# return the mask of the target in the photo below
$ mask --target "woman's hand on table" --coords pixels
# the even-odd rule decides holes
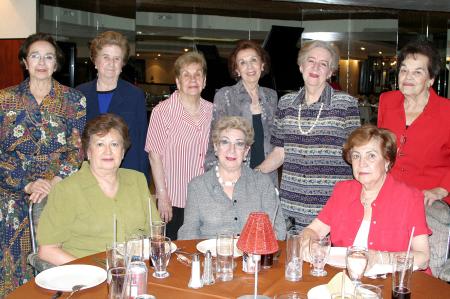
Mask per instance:
[[[434,201],[437,200],[441,200],[448,196],[448,194],[449,194],[447,190],[441,187],[436,187],[436,188],[425,190],[423,190],[425,205],[431,206]]]

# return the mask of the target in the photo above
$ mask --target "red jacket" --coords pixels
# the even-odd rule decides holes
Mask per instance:
[[[416,189],[412,188],[401,182],[396,181],[389,173],[376,199],[372,204],[372,215],[368,239],[368,249],[395,252],[406,251],[413,225],[415,228],[414,236],[431,234],[426,222],[424,206],[424,195]],[[318,216],[319,220],[330,226],[330,235],[333,246],[347,247],[352,245],[364,216],[364,208],[360,201],[362,185],[356,179],[337,183],[330,198]]]
[[[437,95],[431,87],[430,92],[429,101],[424,110],[410,126],[406,130],[406,118],[404,108],[404,95],[399,91],[394,91],[383,93],[380,97],[378,113],[378,127],[388,129],[394,132],[397,137],[397,147],[398,149],[396,161],[391,172],[395,178],[421,190],[441,187],[450,192],[450,101]],[[446,201],[450,204],[450,197],[446,197]]]

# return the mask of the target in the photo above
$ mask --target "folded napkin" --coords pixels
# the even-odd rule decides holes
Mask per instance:
[[[327,287],[330,293],[330,294],[339,293],[341,292],[342,286],[342,275],[345,275],[344,279],[345,293],[352,293],[353,295],[355,287],[349,277],[341,272],[340,272],[337,274],[328,282]]]

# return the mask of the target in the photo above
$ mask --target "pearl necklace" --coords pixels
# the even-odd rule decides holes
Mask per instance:
[[[298,126],[299,130],[302,135],[307,135],[313,130],[317,123],[322,111],[324,103],[321,103],[321,106],[318,113],[316,118],[313,124],[306,132],[302,130],[300,123],[301,119],[301,116],[302,104],[300,104],[298,114]]]
[[[236,185],[237,180],[231,181],[225,181],[220,177],[219,170],[218,166],[216,164],[215,168],[216,176],[218,180],[218,181],[222,186],[227,187],[234,187],[235,183]]]

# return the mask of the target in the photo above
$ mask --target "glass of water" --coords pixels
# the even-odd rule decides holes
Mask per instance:
[[[158,236],[156,237],[150,237],[150,257],[152,261],[154,267],[154,271],[153,276],[156,278],[165,278],[169,276],[169,272],[167,272],[167,266],[169,262],[171,254],[171,240],[167,237]]]
[[[361,284],[361,279],[364,273],[368,263],[368,249],[365,247],[353,246],[347,247],[346,260],[346,265],[349,276],[355,285]]]
[[[218,233],[216,240],[216,279],[222,281],[229,281],[233,279],[233,266],[234,260],[233,262],[234,250],[234,234],[230,232],[226,232],[224,233]]]
[[[313,265],[313,269],[309,272],[313,276],[317,276],[319,277],[328,275],[324,268],[325,264],[328,258],[330,252],[331,242],[329,236],[321,238],[317,238],[311,237],[309,245],[311,264]]]

